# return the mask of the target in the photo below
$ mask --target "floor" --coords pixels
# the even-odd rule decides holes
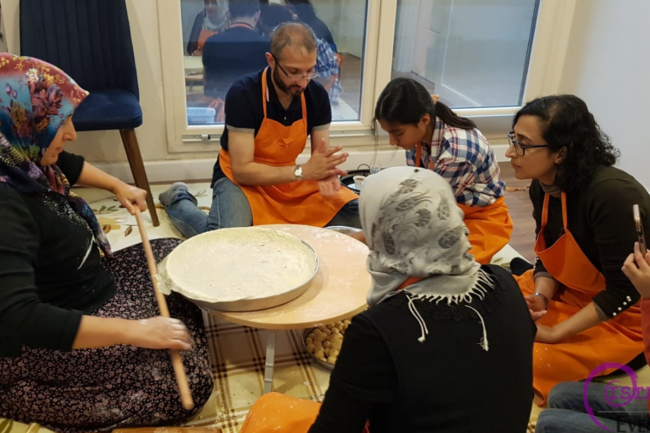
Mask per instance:
[[[212,426],[221,427],[225,433],[236,433],[251,406],[262,393],[266,332],[236,325],[206,314],[205,318],[215,379],[215,390],[208,403],[195,418],[189,421],[188,425],[197,427]],[[275,390],[298,398],[321,402],[329,382],[329,372],[311,361],[310,357],[302,348],[301,330],[278,332],[276,346],[276,363],[274,379]],[[114,250],[118,251],[141,241],[135,219],[124,210],[109,192],[90,189],[79,189],[79,193],[90,203]],[[166,213],[159,208],[160,227],[152,227],[148,212],[142,213],[149,239],[181,236],[171,225]],[[520,216],[518,220],[531,219],[525,192],[508,192],[508,202]],[[197,197],[200,208],[207,210],[211,204],[209,182],[194,182],[189,185],[191,192]],[[506,264],[517,254],[513,249],[506,248],[495,262]],[[522,230],[517,248],[528,248],[532,251],[532,243]],[[159,193],[167,188],[169,184],[152,184],[152,194],[157,198]],[[504,167],[504,176],[513,179],[510,167]],[[526,185],[519,181],[513,185]]]

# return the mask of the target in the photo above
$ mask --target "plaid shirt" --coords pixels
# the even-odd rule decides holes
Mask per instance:
[[[505,184],[499,180],[500,170],[492,149],[485,137],[477,129],[469,130],[448,126],[437,117],[431,146],[422,143],[421,159],[420,166],[428,168],[433,167],[434,171],[447,180],[452,187],[458,203],[466,205],[483,207],[491,204],[504,195]],[[407,164],[411,166],[415,166],[417,148],[406,152]]]
[[[320,77],[325,78],[334,77],[335,79],[328,92],[330,100],[336,100],[342,95],[342,88],[340,82],[340,71],[338,63],[338,58],[332,49],[329,43],[322,39],[318,39],[317,60],[317,66]]]

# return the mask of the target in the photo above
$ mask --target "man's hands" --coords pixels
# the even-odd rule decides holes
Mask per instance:
[[[343,176],[348,173],[336,167],[345,162],[348,156],[347,152],[336,155],[343,147],[337,147],[333,149],[328,149],[324,138],[318,147],[314,151],[309,161],[302,166],[303,170],[303,179],[308,180],[317,180],[320,193],[324,197],[331,197],[336,195],[340,189],[340,185],[339,176]]]
[[[345,175],[348,173],[336,167],[344,163],[349,155],[348,153],[336,154],[342,150],[340,146],[332,149],[328,149],[324,138],[320,144],[313,152],[310,158],[306,163],[302,165],[303,171],[303,180],[324,180],[334,176]]]

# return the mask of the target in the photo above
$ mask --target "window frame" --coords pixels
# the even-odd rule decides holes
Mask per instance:
[[[371,129],[372,114],[374,102],[391,78],[397,6],[397,0],[368,0],[360,111],[360,121],[333,122],[330,128],[330,140],[333,145],[340,145],[350,150],[367,150],[379,144],[382,148],[388,145],[387,135],[382,133],[376,138]],[[158,0],[159,27],[163,76],[163,94],[169,153],[216,153],[220,148],[219,140],[225,125],[188,125],[183,58],[184,54],[180,0]],[[560,83],[567,52],[576,0],[540,0],[528,67],[523,100],[528,101],[539,96],[557,93]],[[456,109],[457,114],[473,119],[493,145],[503,144],[507,142],[506,134],[510,127],[514,114],[521,106],[508,107]]]

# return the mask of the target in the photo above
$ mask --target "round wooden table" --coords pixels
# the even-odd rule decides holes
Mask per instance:
[[[272,330],[267,341],[267,349],[264,393],[271,392],[275,349],[275,330],[301,329],[334,322],[351,317],[365,310],[367,306],[366,297],[371,285],[371,278],[366,269],[366,261],[369,249],[366,245],[346,235],[322,228],[298,225],[266,225],[265,227],[290,233],[310,244],[320,257],[320,267],[305,293],[291,302],[269,309],[250,312],[224,312],[210,309],[211,314],[231,322],[255,328]]]

